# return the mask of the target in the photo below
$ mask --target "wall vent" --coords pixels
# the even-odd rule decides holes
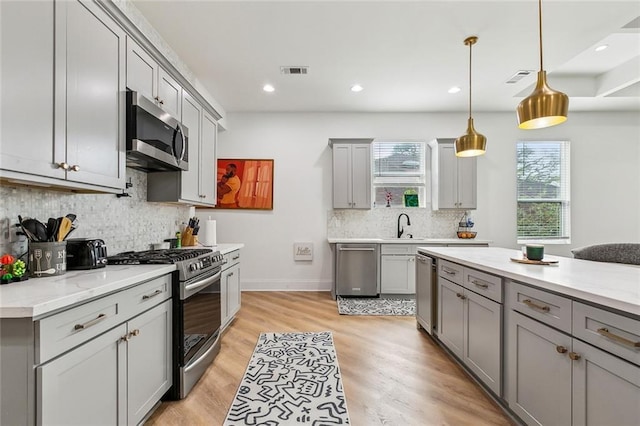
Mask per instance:
[[[533,70],[519,70],[505,82],[508,84],[513,84],[519,81],[523,78],[530,75],[530,74],[534,72]]]
[[[282,75],[283,74],[300,75],[304,75],[308,74],[308,66],[283,66],[281,67],[280,67]]]

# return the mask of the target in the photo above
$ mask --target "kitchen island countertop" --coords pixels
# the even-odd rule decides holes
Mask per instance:
[[[547,255],[543,260],[557,260],[559,264],[551,265],[522,264],[510,260],[510,258],[522,259],[522,251],[496,247],[468,247],[464,248],[448,247],[419,247],[418,252],[434,257],[451,261],[456,263],[564,295],[575,299],[593,303],[618,310],[624,313],[640,317],[640,267],[613,263],[599,262]]]

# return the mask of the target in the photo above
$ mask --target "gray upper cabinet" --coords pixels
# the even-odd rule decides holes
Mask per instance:
[[[357,139],[353,140],[343,139],[331,139],[330,144],[333,149],[333,208],[371,209],[371,194],[372,190],[371,181],[371,139]]]
[[[154,101],[159,106],[176,118],[180,120],[182,104],[182,88],[178,82],[168,73],[134,40],[130,36],[127,39],[127,68],[126,75],[128,88],[143,94],[147,98]]]
[[[185,171],[152,173],[148,174],[148,186],[147,197],[148,201],[167,202],[177,202],[206,207],[216,206],[216,168],[215,149],[217,130],[217,121],[187,92],[183,90],[182,101],[182,123],[187,127],[189,148],[188,154],[189,170]]]
[[[17,181],[33,182],[77,189],[115,192],[125,186],[125,125],[124,121],[125,59],[125,33],[96,3],[80,1],[56,2],[4,2],[0,3],[2,24],[2,139],[0,145],[0,176]]]
[[[429,143],[431,149],[432,169],[432,206],[433,210],[444,209],[477,209],[477,161],[476,157],[466,158],[455,157],[454,139],[438,139]]]

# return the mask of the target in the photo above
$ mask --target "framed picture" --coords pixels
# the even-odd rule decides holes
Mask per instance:
[[[217,209],[240,209],[273,210],[273,185],[274,159],[217,159]]]

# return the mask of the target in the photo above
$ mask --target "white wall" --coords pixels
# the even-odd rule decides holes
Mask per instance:
[[[328,138],[368,137],[430,140],[437,137],[458,137],[466,128],[466,114],[388,113],[233,113],[228,115],[229,130],[220,134],[218,152],[219,158],[273,158],[275,162],[274,211],[235,211],[223,210],[197,211],[202,218],[210,214],[218,221],[218,242],[243,242],[242,288],[285,289],[328,289],[332,281],[332,254],[327,241],[327,221],[331,216],[331,151],[328,145]],[[515,141],[522,139],[567,139],[571,141],[572,213],[572,245],[547,246],[548,253],[569,256],[571,248],[602,242],[640,242],[640,117],[634,113],[571,113],[567,123],[549,129],[526,131],[517,129],[515,113],[474,114],[476,129],[488,138],[488,153],[478,159],[478,209],[473,215],[480,237],[492,240],[495,246],[516,248],[515,223]],[[294,262],[293,243],[297,241],[314,242],[314,258],[312,262]],[[364,213],[363,219],[380,217]]]

